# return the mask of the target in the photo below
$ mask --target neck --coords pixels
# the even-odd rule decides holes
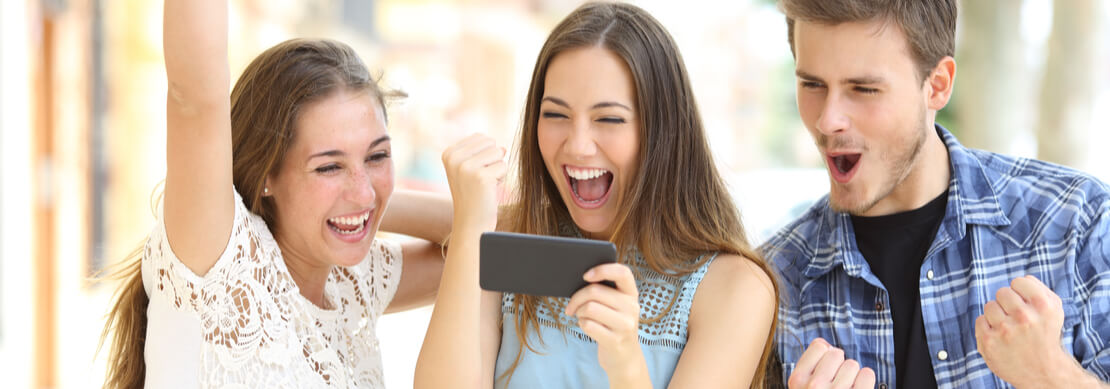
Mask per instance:
[[[946,146],[938,133],[934,130],[935,126],[930,124],[925,140],[917,160],[906,177],[883,199],[859,216],[882,216],[917,209],[929,203],[948,189],[951,174],[949,156]]]
[[[293,250],[286,250],[279,242],[279,247],[282,251],[283,257],[291,277],[301,293],[308,301],[321,308],[328,309],[327,303],[324,297],[324,288],[326,284],[328,276],[332,269],[331,265],[315,263],[298,254]]]

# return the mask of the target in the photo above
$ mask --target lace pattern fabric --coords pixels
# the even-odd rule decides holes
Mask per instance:
[[[227,246],[216,264],[202,277],[195,274],[174,255],[166,238],[164,222],[159,220],[145,247],[142,266],[147,295],[158,294],[175,309],[197,318],[201,327],[199,382],[203,388],[265,387],[272,388],[339,387],[379,388],[383,386],[379,345],[374,326],[396,292],[401,272],[401,250],[396,243],[375,239],[366,258],[354,267],[334,267],[324,288],[329,309],[321,309],[303,297],[291,277],[276,243],[264,221],[247,210],[236,192],[233,229]]]

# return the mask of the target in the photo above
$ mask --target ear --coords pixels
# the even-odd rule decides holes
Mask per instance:
[[[929,109],[936,111],[944,108],[949,101],[953,90],[956,73],[956,63],[953,57],[947,56],[941,59],[925,81],[927,96],[927,101]]]

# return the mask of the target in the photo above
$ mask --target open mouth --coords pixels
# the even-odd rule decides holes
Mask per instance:
[[[843,183],[849,181],[853,176],[859,165],[861,154],[839,154],[837,155],[828,155],[828,161],[829,169],[832,175],[835,180]]]
[[[359,214],[352,216],[346,216],[327,219],[328,226],[335,232],[343,236],[354,236],[363,232],[366,228],[371,214],[371,210],[366,210]]]
[[[595,208],[603,205],[610,195],[614,176],[611,172],[605,169],[597,168],[584,168],[564,166],[564,170],[566,175],[575,201],[580,206],[586,208]]]

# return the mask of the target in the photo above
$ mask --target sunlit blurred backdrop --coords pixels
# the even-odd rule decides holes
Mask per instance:
[[[98,387],[104,374],[103,355],[94,354],[113,285],[89,282],[90,275],[119,260],[142,241],[154,222],[150,199],[165,170],[165,79],[161,50],[161,2],[148,0],[5,0],[0,3],[0,333],[0,385],[9,388]],[[410,96],[389,106],[398,186],[445,192],[439,153],[454,140],[473,131],[491,134],[507,145],[513,142],[534,60],[550,28],[579,4],[572,0],[232,0],[229,52],[233,78],[263,49],[291,37],[330,37],[352,44],[370,67],[384,75],[385,84]],[[954,100],[938,119],[971,146],[1065,163],[1110,180],[1110,155],[1101,149],[1110,142],[1105,121],[1110,99],[1110,2],[1091,0],[969,0],[962,3],[957,58],[959,69]],[[795,110],[793,69],[783,18],[771,0],[675,1],[636,1],[667,26],[682,50],[716,156],[754,235],[760,240],[827,190],[826,175]],[[389,387],[411,387],[412,370],[430,310],[424,309],[383,317],[378,328]]]

